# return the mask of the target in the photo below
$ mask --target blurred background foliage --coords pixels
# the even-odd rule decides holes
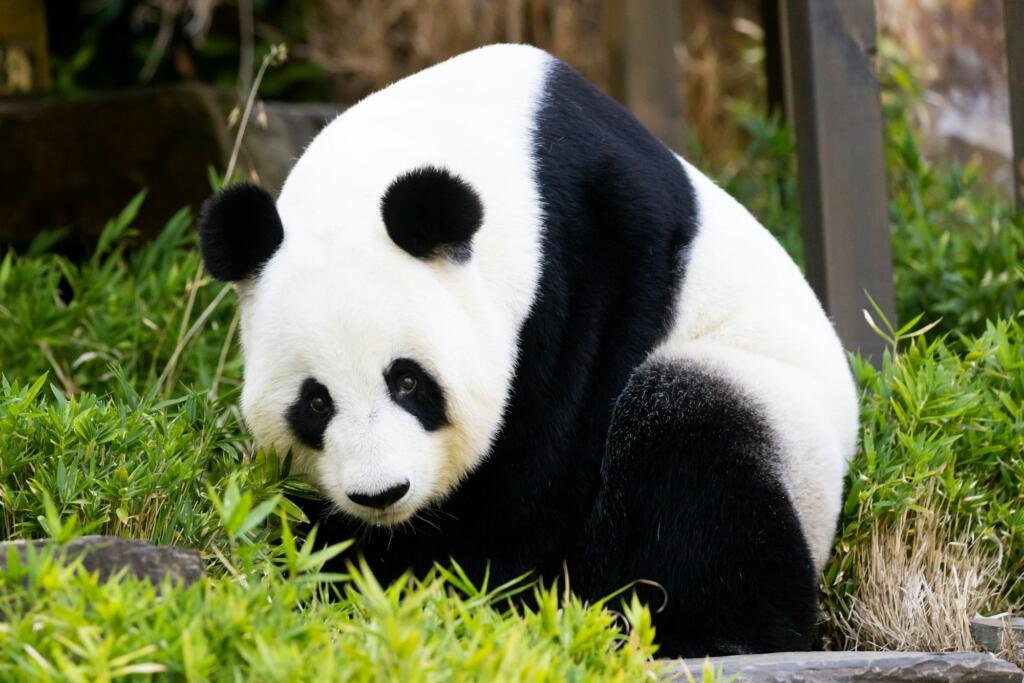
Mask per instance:
[[[401,77],[476,46],[496,42],[529,42],[554,52],[608,92],[611,76],[606,31],[607,0],[226,0],[46,0],[54,74],[54,93],[60,97],[149,83],[198,81],[247,90],[253,69],[272,44],[287,43],[290,55],[288,63],[268,74],[261,88],[261,98],[295,101],[328,101],[349,104]],[[1005,188],[1010,183],[1010,140],[1001,0],[876,0],[879,31],[915,60],[917,85],[921,90],[913,114],[926,156],[954,153],[963,161],[976,157],[983,177]],[[730,114],[728,103],[738,100],[761,109],[767,105],[763,19],[766,5],[762,0],[680,0],[681,43],[675,52],[686,123],[715,162],[727,164],[750,142],[749,132]]]
[[[273,42],[300,42],[306,31],[310,3],[279,0],[243,0],[231,4],[218,0],[86,0],[81,1],[47,0],[46,7],[53,74],[53,93],[59,97],[71,97],[91,92],[149,84],[196,81],[234,88],[244,93],[254,68]],[[326,71],[307,58],[298,57],[265,79],[260,92],[266,98],[297,101],[328,100],[331,95]]]

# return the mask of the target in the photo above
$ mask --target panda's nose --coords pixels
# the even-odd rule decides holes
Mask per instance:
[[[408,491],[410,487],[409,480],[376,493],[352,492],[345,493],[349,499],[355,503],[364,506],[379,509],[384,509],[401,499]]]

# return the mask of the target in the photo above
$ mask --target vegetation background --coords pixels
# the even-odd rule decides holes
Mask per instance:
[[[98,680],[157,675],[188,679],[312,680],[341,675],[360,680],[510,679],[632,680],[657,673],[649,614],[636,603],[587,605],[527,579],[508,586],[473,586],[456,567],[439,568],[431,578],[383,587],[355,563],[344,575],[324,575],[323,562],[346,548],[313,549],[312,539],[293,535],[302,513],[284,495],[309,495],[309,487],[286,476],[287,455],[255,450],[237,409],[242,364],[235,348],[238,319],[232,289],[207,278],[200,268],[190,210],[179,210],[154,242],[137,244],[132,224],[146,196],[142,193],[109,222],[90,256],[73,260],[55,251],[60,232],[43,233],[28,249],[7,251],[0,260],[0,523],[5,538],[70,538],[83,533],[119,534],[198,548],[208,561],[209,577],[190,588],[152,586],[124,577],[106,584],[45,554],[21,564],[12,554],[0,576],[0,679]],[[852,357],[860,388],[863,420],[861,447],[852,465],[834,558],[823,576],[822,646],[833,648],[959,649],[972,647],[965,621],[975,613],[1011,610],[1024,599],[1024,216],[1013,213],[991,159],[939,143],[931,120],[939,79],[930,54],[886,41],[880,56],[899,327],[868,312],[891,347],[879,369]],[[538,26],[510,21],[512,5],[527,13],[533,2],[459,3],[222,3],[208,2],[107,2],[54,11],[53,22],[69,21],[78,33],[53,33],[57,88],[63,97],[137,81],[197,78],[241,87],[237,55],[251,49],[250,74],[277,42],[287,38],[294,58],[269,70],[259,92],[293,99],[351,98],[478,41],[517,35],[569,49],[592,36],[584,28],[586,3],[554,3]],[[780,118],[763,113],[762,49],[757,16],[705,12],[706,40],[726,69],[688,37],[684,80],[694,132],[689,155],[753,211],[800,261],[792,135]],[[537,609],[511,613],[502,600],[518,589],[538,592]],[[238,30],[238,8],[254,9],[250,38]],[[602,66],[581,59],[579,64],[600,82]],[[962,12],[977,12],[980,3],[955,3]],[[370,7],[391,7],[389,15],[368,14]],[[718,81],[693,77],[703,67]]]
[[[207,0],[46,0],[56,94],[65,97],[137,85],[199,81],[247,91],[258,62],[275,43],[287,42],[291,59],[264,79],[260,96],[274,100],[353,102],[395,80],[471,48],[494,42],[531,42],[568,61],[606,91],[613,90],[607,38],[607,0]],[[1001,0],[875,0],[880,33],[916,57],[914,76],[923,91],[913,113],[929,157],[952,151],[960,160],[979,159],[987,176],[1006,188],[1010,182],[1007,80]],[[736,99],[758,108],[766,107],[764,0],[687,0],[680,3],[680,43],[676,55],[679,92],[688,128],[716,164],[737,164],[750,137],[725,105]]]

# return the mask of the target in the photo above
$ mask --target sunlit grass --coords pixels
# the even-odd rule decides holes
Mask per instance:
[[[129,251],[130,227],[141,197],[109,225],[96,256],[79,264],[45,251],[45,236],[28,254],[7,253],[0,266],[0,525],[4,537],[69,539],[85,533],[114,534],[197,548],[208,561],[208,578],[189,588],[166,586],[159,590],[127,577],[99,585],[96,578],[43,557],[0,571],[0,680],[106,680],[157,674],[194,680],[587,680],[636,680],[655,675],[649,612],[634,603],[623,615],[522,581],[515,587],[476,587],[455,568],[383,588],[362,568],[342,576],[321,574],[322,563],[344,547],[315,550],[312,539],[297,540],[290,529],[303,513],[283,494],[309,491],[302,483],[283,477],[284,463],[274,454],[256,450],[243,427],[237,407],[240,367],[232,344],[234,302],[221,285],[201,277],[187,213],[177,214],[157,241]],[[536,591],[535,607],[513,613],[504,602],[511,590]]]
[[[228,680],[293,681],[355,680],[360,681],[536,680],[541,681],[634,681],[654,678],[658,667],[650,658],[652,633],[647,613],[633,604],[625,616],[632,629],[629,638],[621,638],[615,628],[616,614],[562,598],[552,590],[536,589],[536,607],[513,613],[501,605],[509,587],[488,591],[472,586],[462,577],[437,573],[420,581],[403,579],[388,587],[381,587],[365,569],[354,569],[344,577],[317,576],[317,560],[289,566],[285,555],[302,555],[302,547],[286,539],[274,557],[244,562],[237,577],[208,578],[187,588],[153,585],[129,577],[105,583],[74,566],[66,568],[42,555],[0,574],[0,679],[32,681],[49,679],[100,681],[157,674],[187,681]]]

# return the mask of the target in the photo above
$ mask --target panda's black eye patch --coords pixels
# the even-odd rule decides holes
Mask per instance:
[[[385,371],[384,378],[393,401],[415,417],[426,431],[434,431],[448,424],[446,412],[446,402],[443,391],[437,381],[416,361],[406,358],[400,358],[393,361]]]
[[[329,392],[325,386],[311,377],[304,380],[301,386],[296,399],[289,408],[287,412],[287,419],[290,427],[296,438],[305,445],[318,450],[323,450],[323,436],[327,426],[335,413],[335,407]]]

